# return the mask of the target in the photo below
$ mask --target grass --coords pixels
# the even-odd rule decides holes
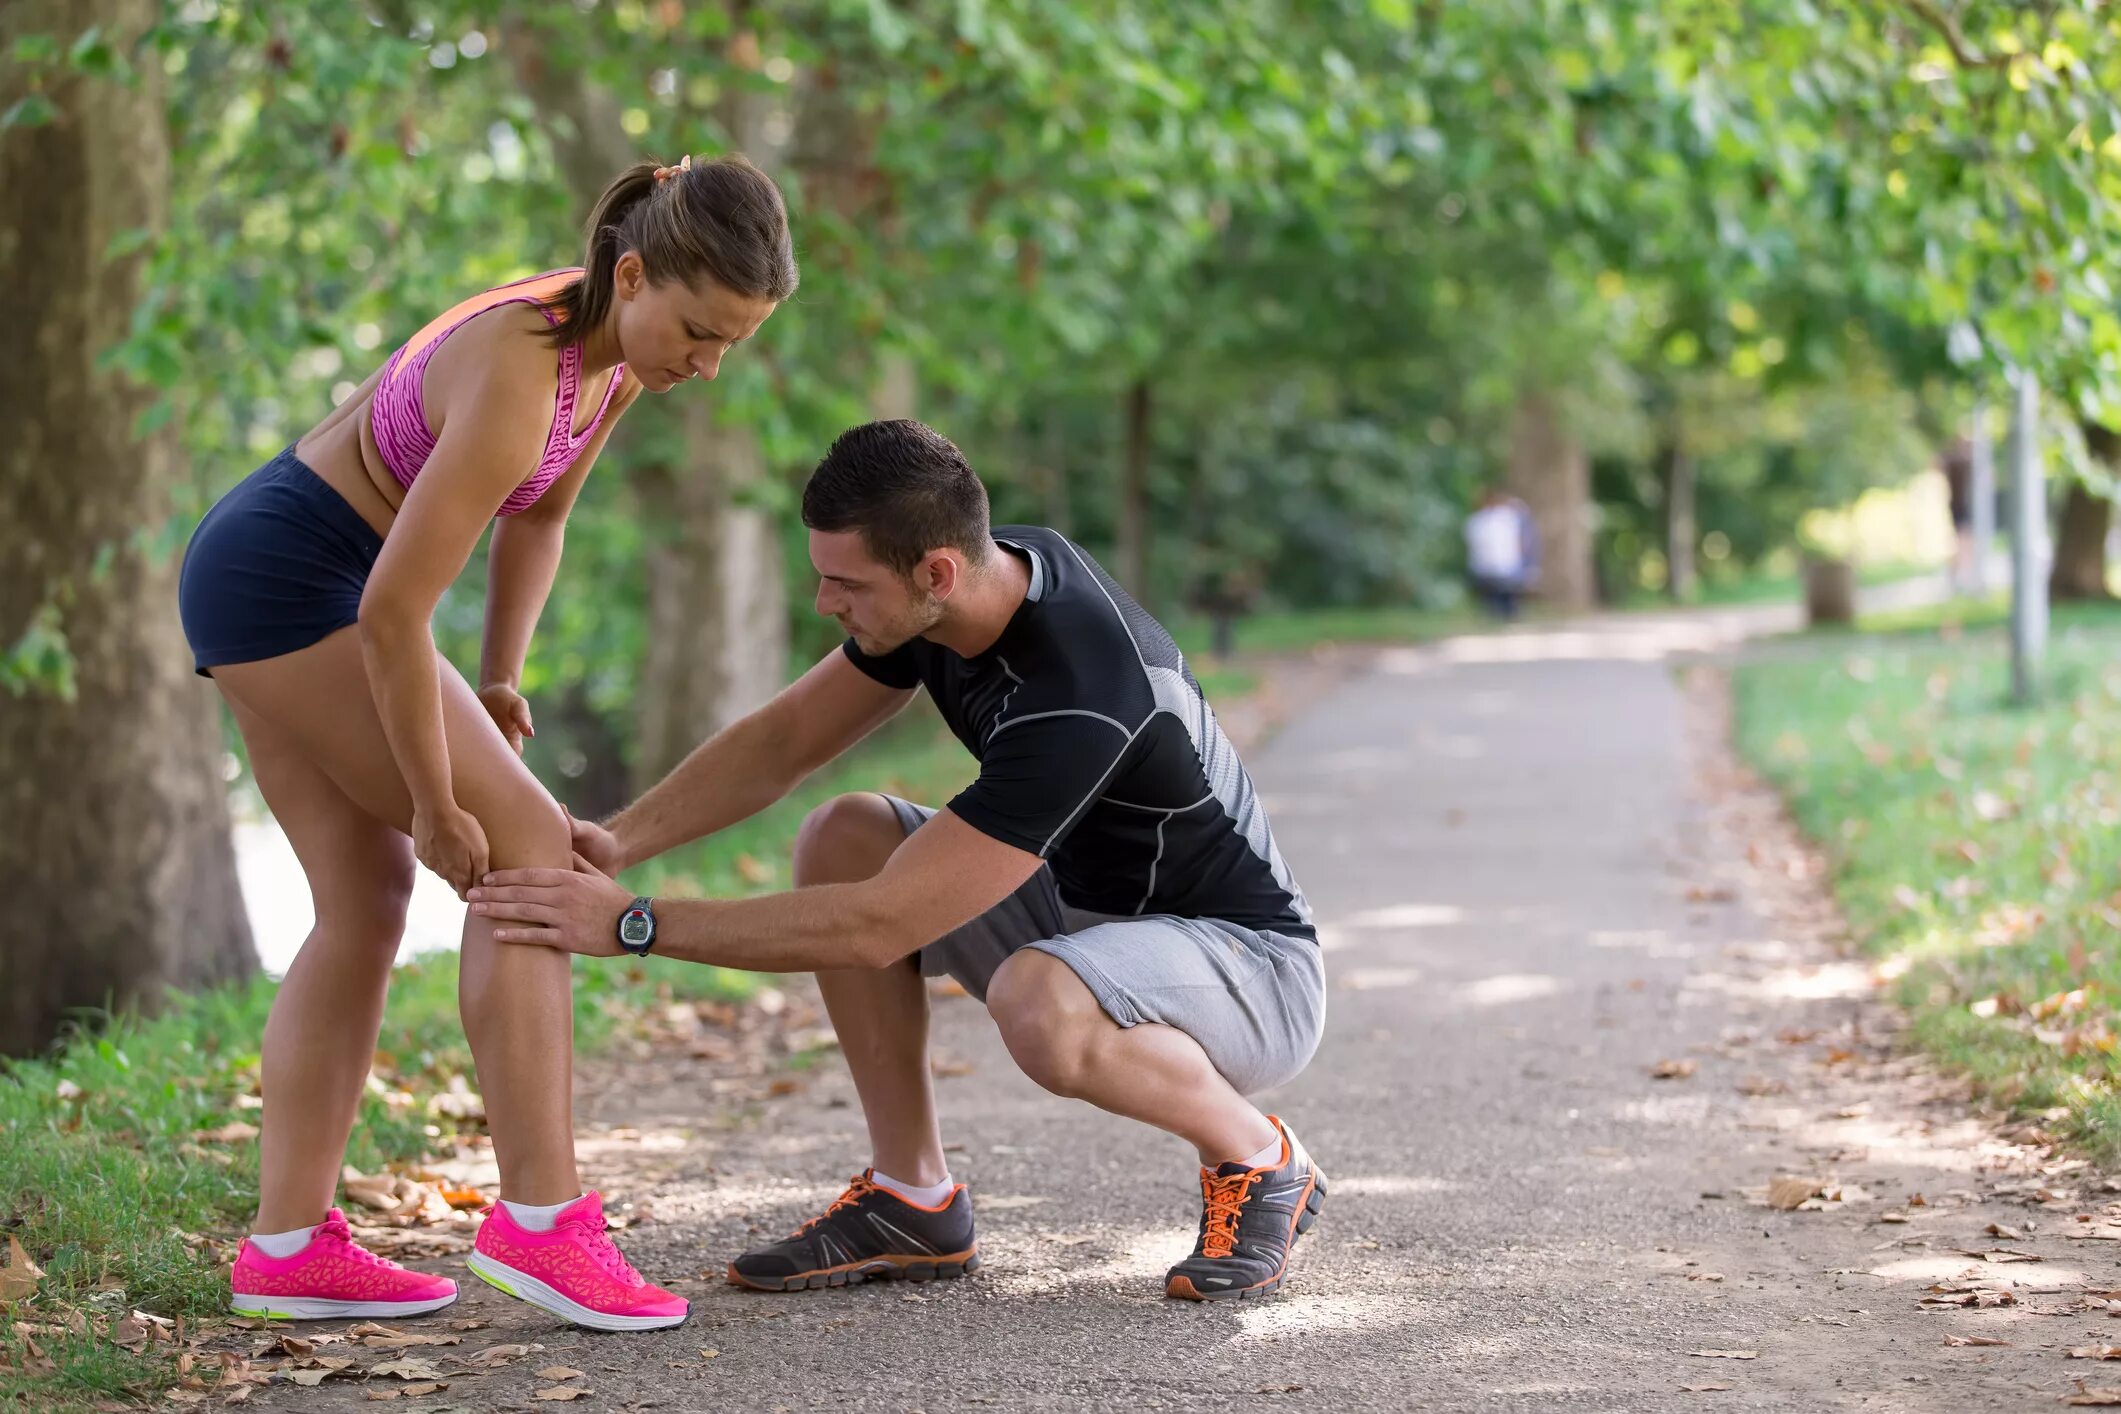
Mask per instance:
[[[2117,1004],[2121,1004],[2121,894],[2121,614],[2094,606],[2058,612],[2039,706],[2010,707],[2007,645],[1999,632],[1936,628],[1953,618],[1895,617],[1885,637],[1851,641],[1816,656],[1743,665],[1735,678],[1738,741],[1743,754],[1784,792],[1800,825],[1830,851],[1839,899],[1859,939],[1896,983],[1919,1043],[1998,1102],[2048,1120],[2051,1129],[2103,1164],[2121,1160],[2121,1098],[2117,1098]]]
[[[1236,657],[1298,652],[1328,644],[1376,644],[1419,641],[1479,628],[1487,622],[1471,607],[1434,610],[1405,606],[1386,606],[1263,612],[1241,617],[1235,625],[1234,644]],[[1206,619],[1182,618],[1171,622],[1173,637],[1197,673],[1215,662],[1211,654],[1212,628]]]

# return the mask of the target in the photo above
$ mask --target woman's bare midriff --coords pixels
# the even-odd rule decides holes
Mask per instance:
[[[370,426],[370,401],[383,373],[379,367],[367,381],[294,445],[295,454],[350,505],[380,536],[387,536],[405,494],[376,448]]]

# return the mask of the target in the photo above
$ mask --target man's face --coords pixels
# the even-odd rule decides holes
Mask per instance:
[[[943,600],[919,582],[925,566],[917,566],[912,581],[870,556],[859,531],[828,532],[813,530],[808,534],[812,561],[821,579],[814,604],[819,613],[834,618],[866,655],[877,656],[888,653],[935,626],[943,616]]]

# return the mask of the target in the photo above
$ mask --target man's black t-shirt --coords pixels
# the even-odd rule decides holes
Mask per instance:
[[[1249,928],[1316,940],[1308,905],[1279,852],[1251,782],[1169,634],[1072,541],[1044,527],[1000,526],[994,538],[1030,563],[1029,595],[991,648],[969,659],[919,637],[878,658],[864,654],[850,639],[843,648],[850,661],[881,684],[907,689],[925,685],[950,728],[980,762],[980,776],[948,806],[975,829],[1046,859],[1065,903],[1095,913],[1219,918]]]

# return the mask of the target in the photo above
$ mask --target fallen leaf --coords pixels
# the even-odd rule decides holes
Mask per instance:
[[[453,1330],[468,1331],[485,1328],[489,1323],[483,1318],[453,1319],[449,1324]]]
[[[45,1274],[28,1256],[14,1235],[8,1236],[8,1264],[0,1269],[0,1303],[10,1303],[26,1299],[34,1294],[39,1280]]]
[[[400,1398],[402,1390],[394,1388],[373,1388],[367,1392],[366,1399],[370,1401],[388,1401]]]
[[[562,1381],[581,1378],[585,1375],[583,1371],[562,1365],[555,1365],[537,1371],[538,1378],[553,1381]]]
[[[167,1397],[171,1402],[183,1405],[190,1405],[202,1403],[207,1397],[205,1392],[182,1389],[173,1389],[168,1391]]]
[[[1692,1077],[1698,1069],[1698,1062],[1692,1059],[1663,1059],[1658,1061],[1651,1067],[1649,1072],[1652,1078],[1663,1079],[1682,1079]]]
[[[247,1142],[258,1137],[259,1127],[240,1121],[233,1121],[216,1129],[196,1131],[192,1137],[200,1142],[229,1144]]]
[[[1881,1214],[1878,1219],[1879,1222],[1889,1224],[1908,1224],[1911,1220],[1906,1213],[1895,1210],[1890,1210]]]
[[[398,1330],[373,1322],[362,1322],[352,1327],[347,1333],[349,1339],[362,1340],[373,1336],[394,1337],[402,1334]]]
[[[1704,1384],[1684,1384],[1678,1388],[1683,1392],[1729,1391],[1733,1386],[1721,1383],[1706,1383]]]
[[[2022,1240],[2024,1235],[2020,1232],[2003,1224],[1992,1222],[1986,1228],[1987,1234],[1993,1237],[2011,1240]]]
[[[1717,1272],[1688,1273],[1688,1280],[1693,1281],[1719,1283],[1725,1280],[1724,1274]]]
[[[2062,1396],[2059,1402],[2073,1406],[2121,1406],[2121,1388],[2097,1387],[2087,1387],[2082,1380],[2077,1380],[2077,1393]]]
[[[1303,1390],[1304,1386],[1297,1384],[1288,1384],[1286,1385],[1265,1385],[1260,1387],[1254,1392],[1262,1394],[1296,1393]]]
[[[447,1382],[424,1382],[406,1385],[402,1391],[406,1398],[421,1397],[448,1389]]]
[[[527,1354],[537,1347],[526,1344],[505,1344],[490,1347],[466,1356],[454,1357],[463,1363],[490,1367],[508,1362]]]
[[[1746,1360],[1757,1359],[1759,1352],[1750,1350],[1697,1350],[1688,1352],[1689,1355],[1702,1358],[1712,1358]]]
[[[707,1360],[717,1359],[720,1353],[719,1348],[702,1348],[699,1352],[701,1358]]]
[[[431,1381],[439,1379],[441,1372],[428,1361],[417,1359],[402,1359],[380,1363],[370,1368],[369,1373],[374,1376],[394,1376],[407,1381]]]
[[[291,1371],[287,1372],[289,1379],[299,1385],[306,1387],[315,1387],[337,1371],[325,1368],[312,1368]]]
[[[2121,1346],[2106,1344],[2073,1348],[2069,1353],[2069,1358],[2076,1359],[2107,1360],[2121,1359]]]
[[[541,1401],[569,1401],[589,1396],[592,1391],[579,1386],[552,1386],[535,1391],[534,1399]]]
[[[2010,1346],[2010,1341],[1982,1336],[1953,1334],[1945,1337],[1945,1346],[1961,1347],[1966,1346]]]
[[[1822,1191],[1823,1186],[1819,1180],[1782,1176],[1774,1179],[1769,1186],[1767,1197],[1767,1205],[1772,1208],[1792,1211]]]
[[[282,1335],[275,1343],[278,1349],[286,1355],[297,1357],[308,1357],[314,1353],[315,1347],[313,1341],[290,1335]]]

